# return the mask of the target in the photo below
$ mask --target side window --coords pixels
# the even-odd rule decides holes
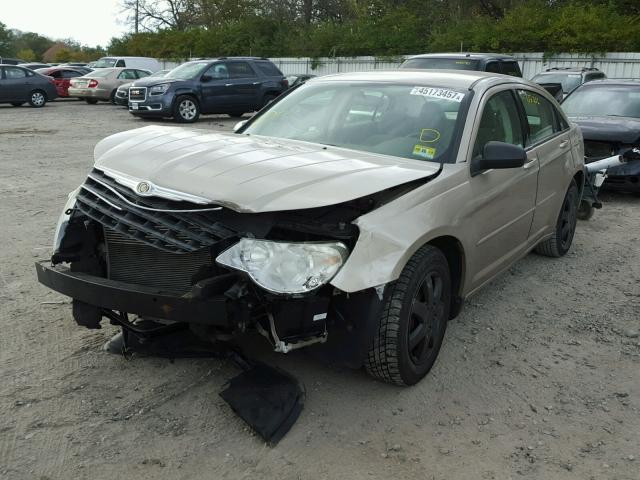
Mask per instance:
[[[214,79],[229,79],[229,71],[228,67],[226,63],[216,63],[211,66],[204,74],[204,75],[212,77]]]
[[[115,67],[126,67],[125,61],[122,59],[120,59],[116,62]]]
[[[267,76],[283,76],[282,72],[272,63],[268,61],[259,61],[255,63],[255,64],[262,73]]]
[[[142,70],[135,70],[135,72],[137,76],[137,78],[144,78],[150,75],[151,74],[147,72]]]
[[[6,79],[18,79],[25,78],[26,76],[26,71],[20,68],[14,67],[4,67]]]
[[[123,70],[118,76],[119,79],[133,80],[138,79],[134,70]]]
[[[524,108],[528,122],[529,131],[526,146],[538,143],[553,136],[559,129],[555,121],[554,107],[551,103],[541,96],[531,91],[519,90],[518,93]]]
[[[485,71],[493,73],[501,73],[499,63],[496,61],[491,61],[486,64],[486,68]]]
[[[231,78],[244,78],[255,77],[256,75],[249,63],[245,62],[234,62],[229,64],[228,63],[229,73]]]
[[[495,94],[486,104],[483,111],[474,146],[473,153],[473,158],[482,155],[484,146],[491,141],[498,141],[515,145],[524,146],[523,137],[523,129],[515,98],[510,90]]]
[[[82,73],[76,71],[70,70],[65,70],[61,72],[62,74],[62,78],[74,78],[80,76],[82,76]]]
[[[502,65],[503,73],[507,75],[516,76],[520,77],[521,76],[521,72],[519,66],[516,62],[509,61],[507,62],[503,62]]]
[[[64,71],[55,71],[48,74],[46,75],[55,79],[64,78],[63,73],[64,75]]]

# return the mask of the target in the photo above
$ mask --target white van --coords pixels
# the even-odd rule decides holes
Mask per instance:
[[[103,57],[96,61],[92,67],[93,68],[101,68],[122,67],[137,68],[151,71],[152,73],[161,69],[161,65],[156,59],[147,57],[117,56],[111,56],[109,57]]]

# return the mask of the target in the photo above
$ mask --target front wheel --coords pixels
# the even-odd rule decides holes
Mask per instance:
[[[398,280],[387,286],[383,308],[374,337],[365,360],[365,368],[370,375],[386,382],[404,386],[416,384],[430,371],[436,359],[442,344],[449,315],[451,292],[451,275],[448,263],[442,252],[434,246],[426,245],[416,252],[404,268]]]
[[[46,97],[45,93],[39,90],[34,90],[36,91],[31,92],[29,99],[29,103],[32,107],[36,108],[40,108],[44,106],[45,105],[47,100]]]
[[[177,98],[174,107],[173,116],[175,121],[181,123],[193,123],[198,120],[200,113],[200,109],[198,103],[194,97],[184,95]]]
[[[560,257],[565,255],[570,249],[576,228],[578,207],[580,199],[579,196],[579,190],[575,180],[572,180],[568,190],[567,191],[552,236],[539,243],[534,250],[541,255],[553,257]]]

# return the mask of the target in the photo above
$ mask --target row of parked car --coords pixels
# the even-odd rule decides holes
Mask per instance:
[[[223,113],[235,117],[258,110],[289,89],[305,82],[311,75],[286,76],[268,59],[256,57],[227,57],[187,62],[171,70],[161,70],[157,60],[141,57],[105,57],[94,64],[95,70],[79,65],[62,65],[33,70],[21,66],[1,65],[0,100],[18,106],[26,102],[36,108],[57,97],[79,97],[92,105],[102,100],[126,106],[132,115],[142,118],[173,118],[176,122],[189,123],[196,122],[201,114]],[[640,81],[606,79],[604,73],[592,67],[560,68],[552,68],[538,74],[531,80],[545,88],[556,98],[573,121],[580,125],[584,136],[587,161],[618,154],[640,160]],[[515,58],[507,55],[460,53],[418,55],[405,61],[399,69],[435,69],[483,71],[521,77],[522,73]],[[640,192],[640,161],[611,169],[607,185]]]

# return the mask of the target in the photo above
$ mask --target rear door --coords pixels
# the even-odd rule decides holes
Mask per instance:
[[[517,168],[487,170],[469,178],[472,195],[476,200],[465,219],[474,237],[474,254],[470,258],[470,284],[472,289],[477,288],[503,269],[507,267],[526,250],[535,207],[538,170],[538,163],[535,151],[530,151],[525,166]],[[475,122],[474,145],[469,163],[474,158],[482,155],[484,146],[490,141],[498,141],[525,147],[525,129],[524,120],[515,93],[510,86],[493,88],[483,99]]]
[[[526,149],[536,153],[540,166],[535,215],[531,230],[531,238],[543,235],[554,228],[568,185],[568,178],[571,178],[573,170],[573,159],[571,151],[571,143],[569,135],[569,126],[554,105],[543,96],[533,91],[526,89],[520,89],[517,94],[526,116],[527,128]]]
[[[238,110],[249,109],[258,104],[258,94],[260,90],[260,80],[257,74],[253,69],[249,62],[243,61],[235,61],[228,64],[229,68],[230,79],[233,84],[232,91],[233,98],[231,107],[234,108],[238,107]]]

